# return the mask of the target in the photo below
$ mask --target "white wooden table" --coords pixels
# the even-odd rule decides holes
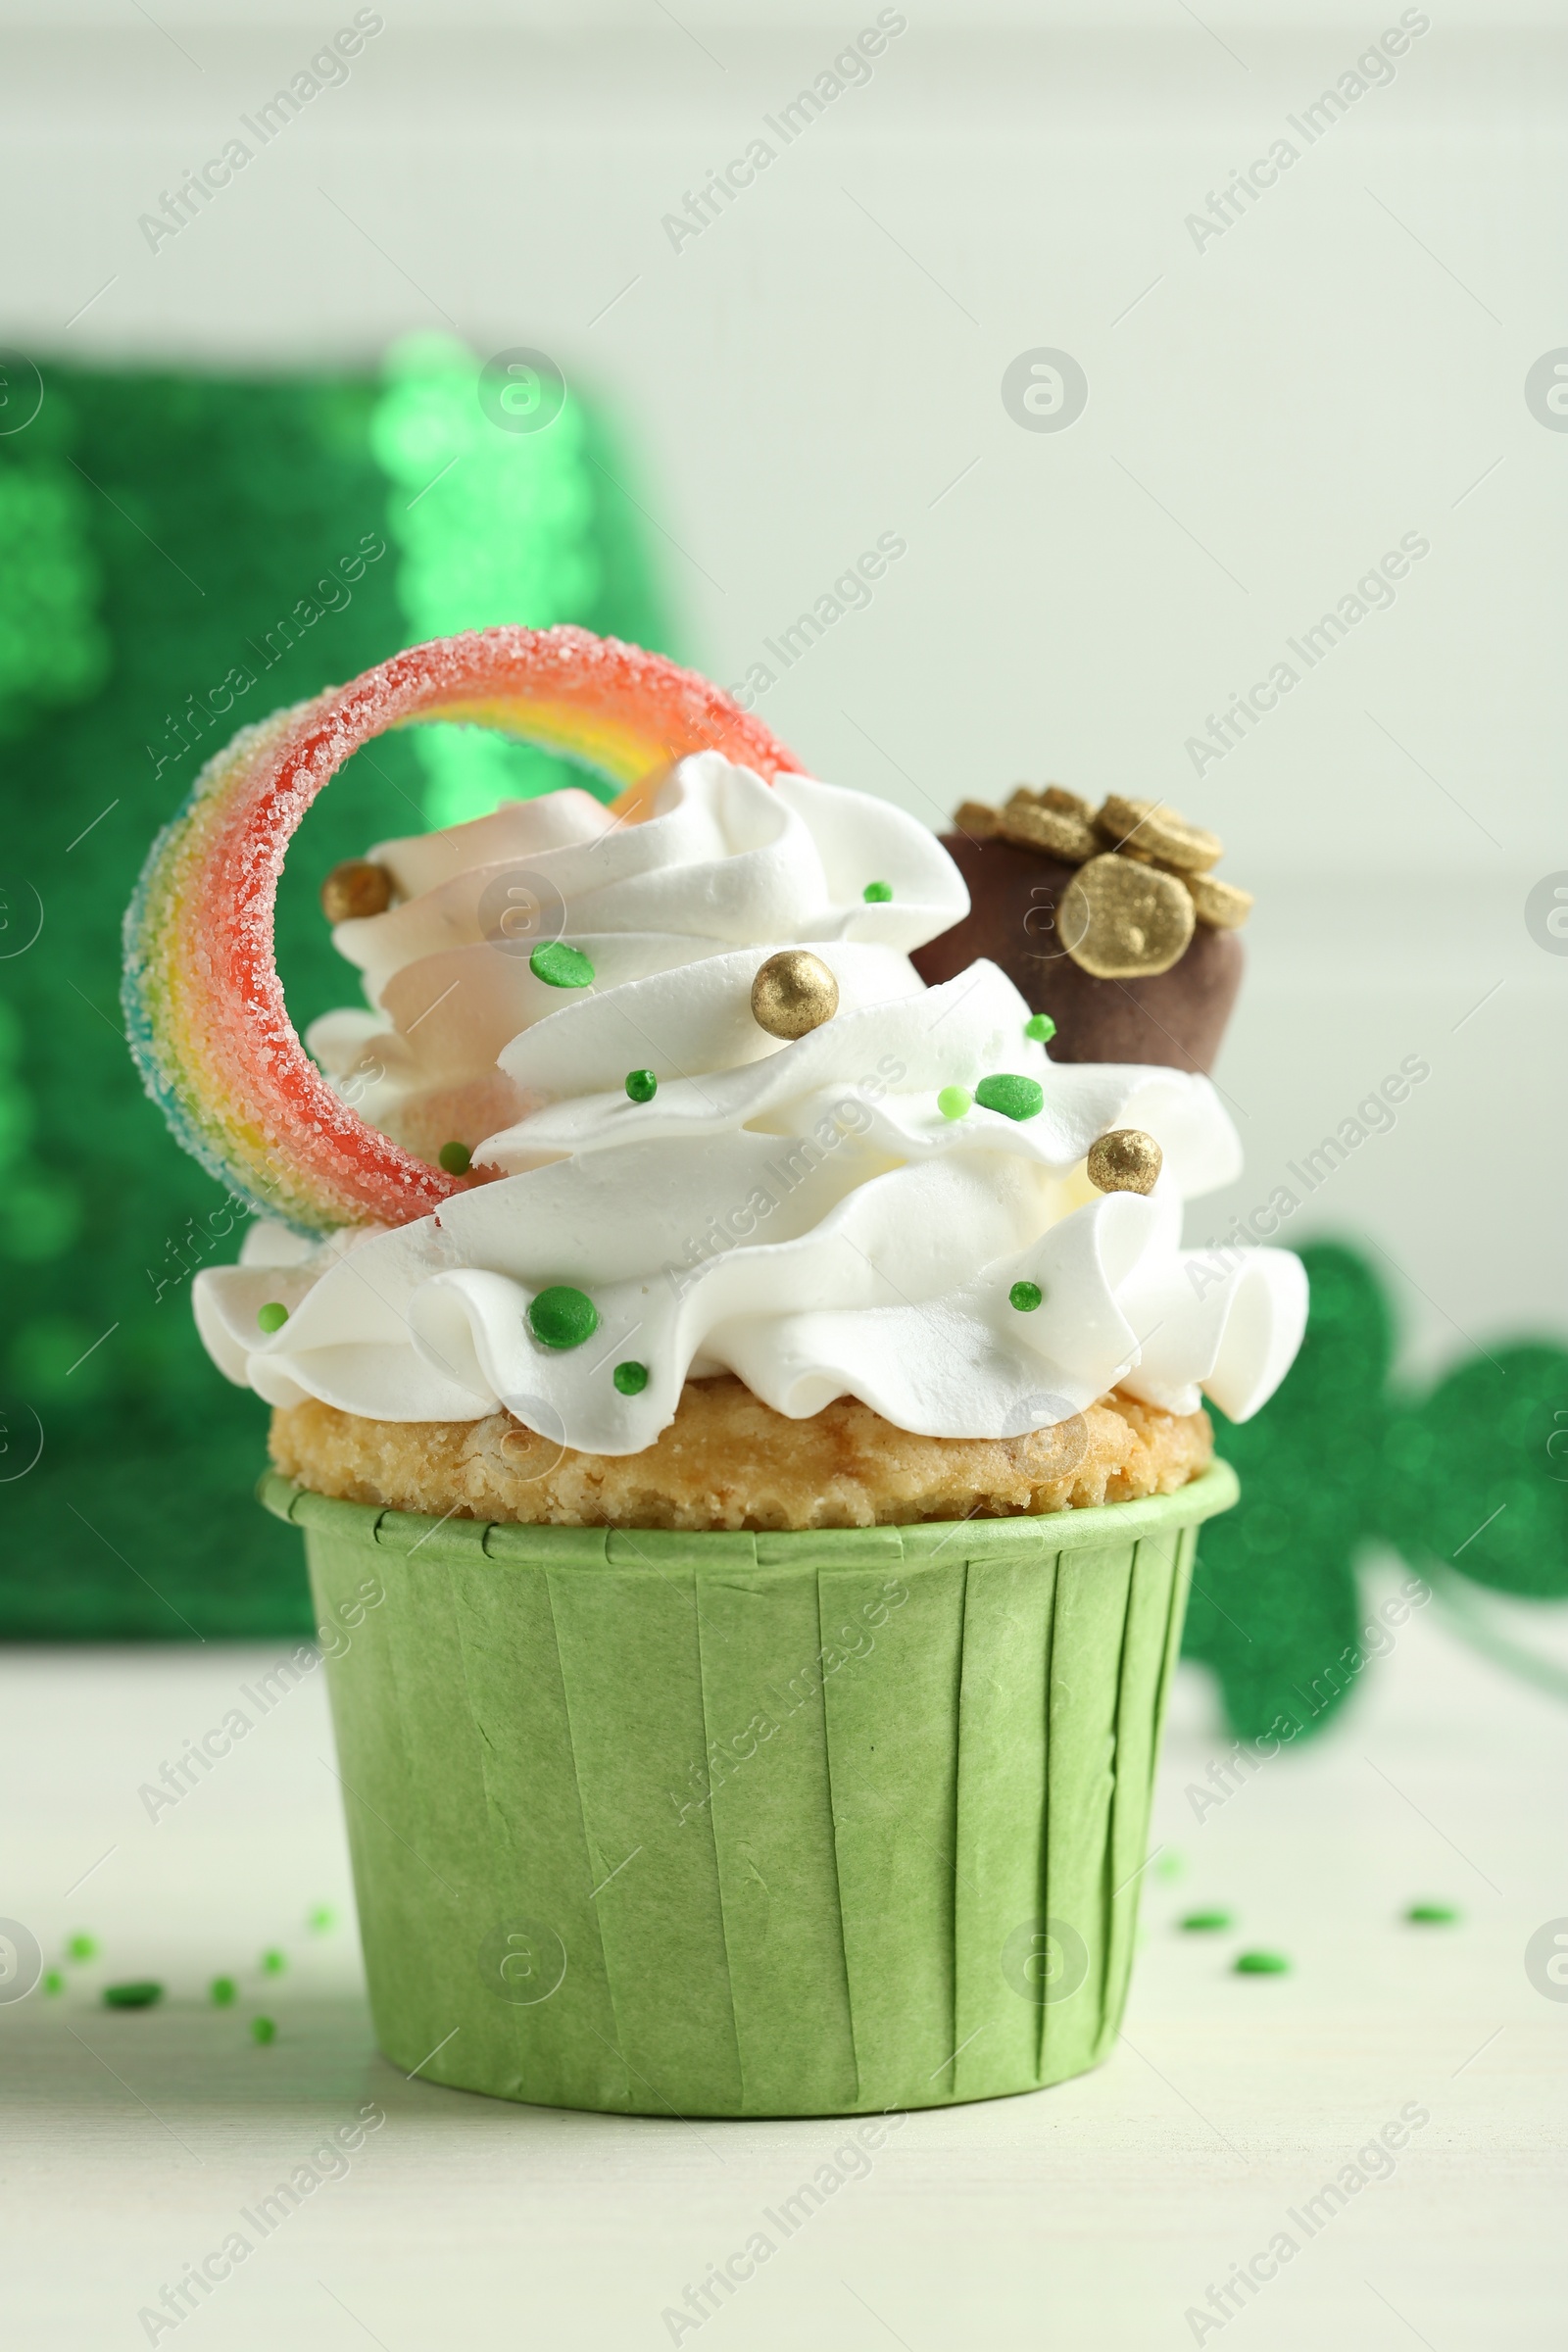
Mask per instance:
[[[1171,1715],[1126,2039],[1100,2073],[1036,2095],[908,2118],[882,2150],[698,2328],[662,2318],[845,2138],[833,2122],[692,2125],[528,2110],[407,2081],[375,2054],[364,2001],[322,1679],[313,1674],[201,1785],[152,1822],[137,1793],[276,1653],[253,1647],[13,1651],[0,1656],[0,1735],[7,1798],[0,1911],[28,1925],[54,1962],[73,1932],[91,1932],[102,1956],[68,1966],[66,1990],[0,2005],[3,2217],[0,2340],[35,2352],[105,2352],[153,2340],[191,2352],[344,2352],[473,2344],[625,2348],[701,2340],[705,2352],[971,2345],[1306,2349],[1560,2347],[1567,2291],[1568,2005],[1533,1985],[1523,1956],[1533,1932],[1568,1911],[1564,1812],[1568,1707],[1509,1678],[1465,1647],[1429,1608],[1319,1742],[1274,1760],[1200,1822],[1185,1791],[1222,1751],[1204,1681],[1184,1668]],[[263,2238],[240,2218],[370,2102],[386,2119]],[[155,2328],[137,2315],[239,2229],[255,2246],[177,2325]],[[1323,2188],[1407,2110],[1430,2118],[1339,2207]],[[133,2015],[100,2005],[105,1982],[160,1977],[164,2004]],[[1229,1963],[1248,1944],[1290,1954],[1289,1976],[1236,1976]],[[1177,1919],[1207,1903],[1236,1912],[1236,1935],[1183,1935]],[[1461,1924],[1417,1929],[1401,1913],[1422,1895],[1457,1902]],[[1560,1618],[1517,1612],[1536,1640],[1568,1656]],[[214,2008],[205,1988],[218,1973],[239,1980],[236,2006]],[[1208,2293],[1250,2262],[1255,2285],[1214,2305]],[[276,2022],[270,2046],[250,2038],[256,2014]],[[259,1956],[275,1946],[287,1971],[264,1976]]]

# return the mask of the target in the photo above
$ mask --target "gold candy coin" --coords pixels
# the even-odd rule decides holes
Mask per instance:
[[[956,830],[976,840],[983,840],[995,837],[999,829],[999,814],[991,806],[971,800],[965,800],[959,804],[953,817]]]
[[[1080,864],[1099,854],[1101,845],[1091,827],[1081,815],[1050,806],[1021,790],[1013,794],[1001,815],[999,828],[1004,838],[1022,846],[1031,847],[1072,864]]]
[[[1079,966],[1097,978],[1117,979],[1158,975],[1177,963],[1192,939],[1196,921],[1193,901],[1183,880],[1116,854],[1103,854],[1081,866],[1062,894],[1058,917],[1059,936],[1067,953]]]
[[[839,987],[831,970],[818,956],[804,949],[785,949],[768,957],[758,970],[751,991],[751,1009],[760,1027],[772,1036],[790,1041],[800,1039],[835,1016],[839,1002]]]
[[[335,866],[321,884],[320,903],[327,920],[333,923],[373,916],[385,911],[391,904],[394,888],[393,877],[387,868],[371,860],[350,859]]]
[[[1236,929],[1245,923],[1253,903],[1251,894],[1213,875],[1197,873],[1185,876],[1199,922],[1215,929]]]
[[[1091,1182],[1102,1193],[1125,1192],[1147,1195],[1152,1192],[1162,1166],[1162,1150],[1155,1140],[1144,1130],[1113,1130],[1096,1140],[1087,1156],[1087,1172]]]
[[[1160,802],[1108,794],[1094,822],[1102,839],[1114,847],[1187,872],[1205,872],[1220,860],[1224,847],[1217,836],[1191,823]]]
[[[1050,783],[1042,788],[1038,797],[1044,807],[1061,813],[1075,815],[1087,824],[1093,821],[1094,811],[1091,804],[1081,796],[1055,783]]]

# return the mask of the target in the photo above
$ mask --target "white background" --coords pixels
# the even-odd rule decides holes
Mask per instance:
[[[273,367],[375,358],[408,329],[457,327],[479,354],[537,344],[620,415],[695,659],[728,683],[883,530],[903,533],[909,554],[759,706],[809,766],[939,819],[961,795],[999,795],[1020,778],[1161,795],[1225,835],[1228,874],[1258,892],[1249,986],[1218,1071],[1249,1151],[1245,1182],[1191,1215],[1195,1242],[1255,1204],[1407,1054],[1433,1075],[1289,1225],[1374,1243],[1422,1365],[1564,1321],[1560,1035],[1568,962],[1531,942],[1523,905],[1537,879],[1568,866],[1561,783],[1564,434],[1544,428],[1524,404],[1526,369],[1568,338],[1563,283],[1563,11],[1433,6],[1431,29],[1311,148],[1286,128],[1400,13],[1252,6],[1202,22],[1177,0],[1094,8],[908,6],[908,30],[703,234],[674,250],[661,220],[876,17],[760,8],[386,6],[386,30],[180,236],[151,253],[136,221],[352,16],[104,0],[96,7],[16,8],[0,115],[0,189],[12,232],[1,333],[42,354]],[[1227,759],[1196,777],[1185,741],[1410,530],[1432,553]],[[1070,351],[1089,376],[1088,410],[1063,432],[1022,431],[1000,398],[1007,363],[1042,345]],[[1185,219],[1283,132],[1305,151],[1251,212],[1198,251]]]

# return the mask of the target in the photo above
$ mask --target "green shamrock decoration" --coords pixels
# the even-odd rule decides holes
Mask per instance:
[[[1285,1720],[1299,1736],[1321,1728],[1344,1701],[1365,1665],[1356,1554],[1373,1543],[1391,1547],[1420,1576],[1450,1571],[1497,1591],[1541,1599],[1568,1596],[1568,1352],[1543,1343],[1482,1351],[1462,1362],[1426,1395],[1400,1391],[1390,1382],[1394,1331],[1387,1298],[1370,1266],[1347,1247],[1316,1243],[1301,1250],[1312,1291],[1308,1327],[1299,1357],[1265,1412],[1242,1427],[1215,1413],[1217,1446],[1242,1478],[1242,1502],[1202,1530],[1183,1650],[1215,1670],[1231,1729],[1242,1738],[1260,1739]]]

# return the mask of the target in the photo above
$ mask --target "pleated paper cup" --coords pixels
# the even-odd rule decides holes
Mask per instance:
[[[438,1521],[319,1497],[270,1475],[261,1498],[304,1530],[328,1674],[371,2006],[380,2048],[394,2064],[448,2085],[544,2105],[690,2117],[824,2115],[940,2105],[1035,2089],[1093,2067],[1112,2045],[1126,1995],[1156,1750],[1199,1525],[1236,1500],[1235,1474],[1221,1462],[1176,1494],[1043,1517],[799,1534],[671,1534]]]

